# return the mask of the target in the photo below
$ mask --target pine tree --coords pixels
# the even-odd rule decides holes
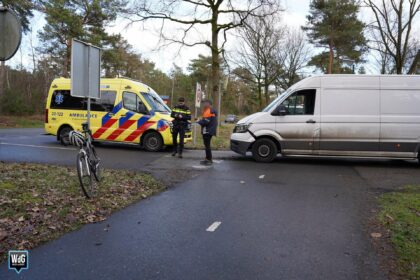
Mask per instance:
[[[33,14],[34,5],[32,3],[36,1],[24,0],[0,0],[0,6],[2,6],[10,9],[14,11],[18,16],[21,21],[22,27],[25,32],[29,30],[29,21]]]
[[[328,48],[328,50],[313,57],[309,65],[313,65],[330,74],[335,73],[351,72],[351,69],[343,64],[343,60],[352,61],[359,63],[361,62],[363,53],[367,50],[366,45],[366,40],[363,33],[365,26],[357,17],[359,11],[359,7],[355,0],[313,0],[310,5],[310,12],[307,18],[307,26],[302,28],[307,32],[310,42],[318,47]]]
[[[51,0],[44,2],[44,9],[47,23],[39,34],[41,40],[44,44],[41,51],[50,55],[54,62],[62,67],[62,75],[67,78],[70,68],[70,56],[72,39],[75,38],[104,48],[116,39],[106,33],[105,28],[110,22],[114,21],[119,13],[123,10],[126,5],[126,0]]]

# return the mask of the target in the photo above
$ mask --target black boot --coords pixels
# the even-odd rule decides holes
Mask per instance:
[[[182,155],[183,151],[183,147],[182,146],[178,146],[178,157],[180,158],[184,157]]]

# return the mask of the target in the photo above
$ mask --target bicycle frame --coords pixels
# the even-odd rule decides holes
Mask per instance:
[[[91,151],[93,151],[92,139],[92,135],[90,130],[84,127],[83,126],[83,131],[85,138],[85,142],[81,148],[80,147],[79,153],[83,153],[85,162],[87,169],[88,174],[87,175],[91,176],[91,162],[90,164]]]
[[[87,152],[83,149],[85,148],[81,148],[79,152],[80,153],[84,154],[84,158],[86,166],[87,174],[88,175],[90,176],[90,165],[88,161],[88,159]]]

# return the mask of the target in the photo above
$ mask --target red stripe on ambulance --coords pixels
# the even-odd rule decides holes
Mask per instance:
[[[149,127],[156,123],[156,121],[148,121],[145,123],[139,128],[134,131],[126,138],[125,137],[125,141],[133,141],[146,131]]]
[[[97,138],[101,137],[102,134],[108,130],[108,128],[112,126],[117,120],[115,119],[109,119],[106,123],[93,134],[93,138]]]
[[[107,140],[114,140],[119,136],[133,124],[137,121],[133,120],[126,120],[124,124],[117,129],[112,132],[112,134],[107,137]]]

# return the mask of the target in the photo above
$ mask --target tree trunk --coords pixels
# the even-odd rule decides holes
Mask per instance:
[[[264,89],[265,99],[265,103],[267,106],[270,102],[269,90],[269,86],[267,81],[265,81]]]
[[[386,63],[384,59],[381,63],[381,69],[380,73],[383,75],[384,74],[386,74]]]
[[[212,28],[212,38],[211,47],[212,65],[210,83],[211,84],[213,104],[215,108],[218,108],[219,100],[219,93],[220,71],[220,61],[219,57],[218,36],[218,32],[219,32],[217,24],[218,20],[218,11],[214,9],[213,13],[212,24],[211,22]],[[219,115],[222,112],[218,112]]]
[[[408,74],[415,74],[417,70],[417,68],[420,63],[420,51],[419,49],[412,63],[408,72]]]
[[[258,94],[259,106],[259,110],[262,110],[263,108],[263,104],[262,89],[262,85],[259,81],[257,84],[258,88]]]
[[[396,62],[395,66],[396,68],[396,74],[402,74],[403,65],[402,62],[400,54],[400,53],[397,49]]]
[[[71,56],[71,52],[72,42],[70,38],[68,41],[67,39],[67,46],[65,55],[64,60],[63,67],[63,71],[62,73],[63,77],[67,78],[69,77],[69,73],[71,61],[70,62]]]
[[[5,61],[1,61],[0,70],[0,99],[4,94],[5,88],[6,72],[6,68]]]
[[[67,73],[69,72],[67,72],[69,61],[68,56],[68,52],[66,52],[63,63],[62,76],[66,78],[67,77]]]
[[[332,41],[330,41],[329,46],[329,58],[328,69],[327,74],[332,74],[333,69],[334,55],[333,46]]]
[[[0,102],[4,94],[5,90],[6,68],[5,61],[1,61],[0,68]],[[0,115],[2,112],[2,104],[0,104]]]

